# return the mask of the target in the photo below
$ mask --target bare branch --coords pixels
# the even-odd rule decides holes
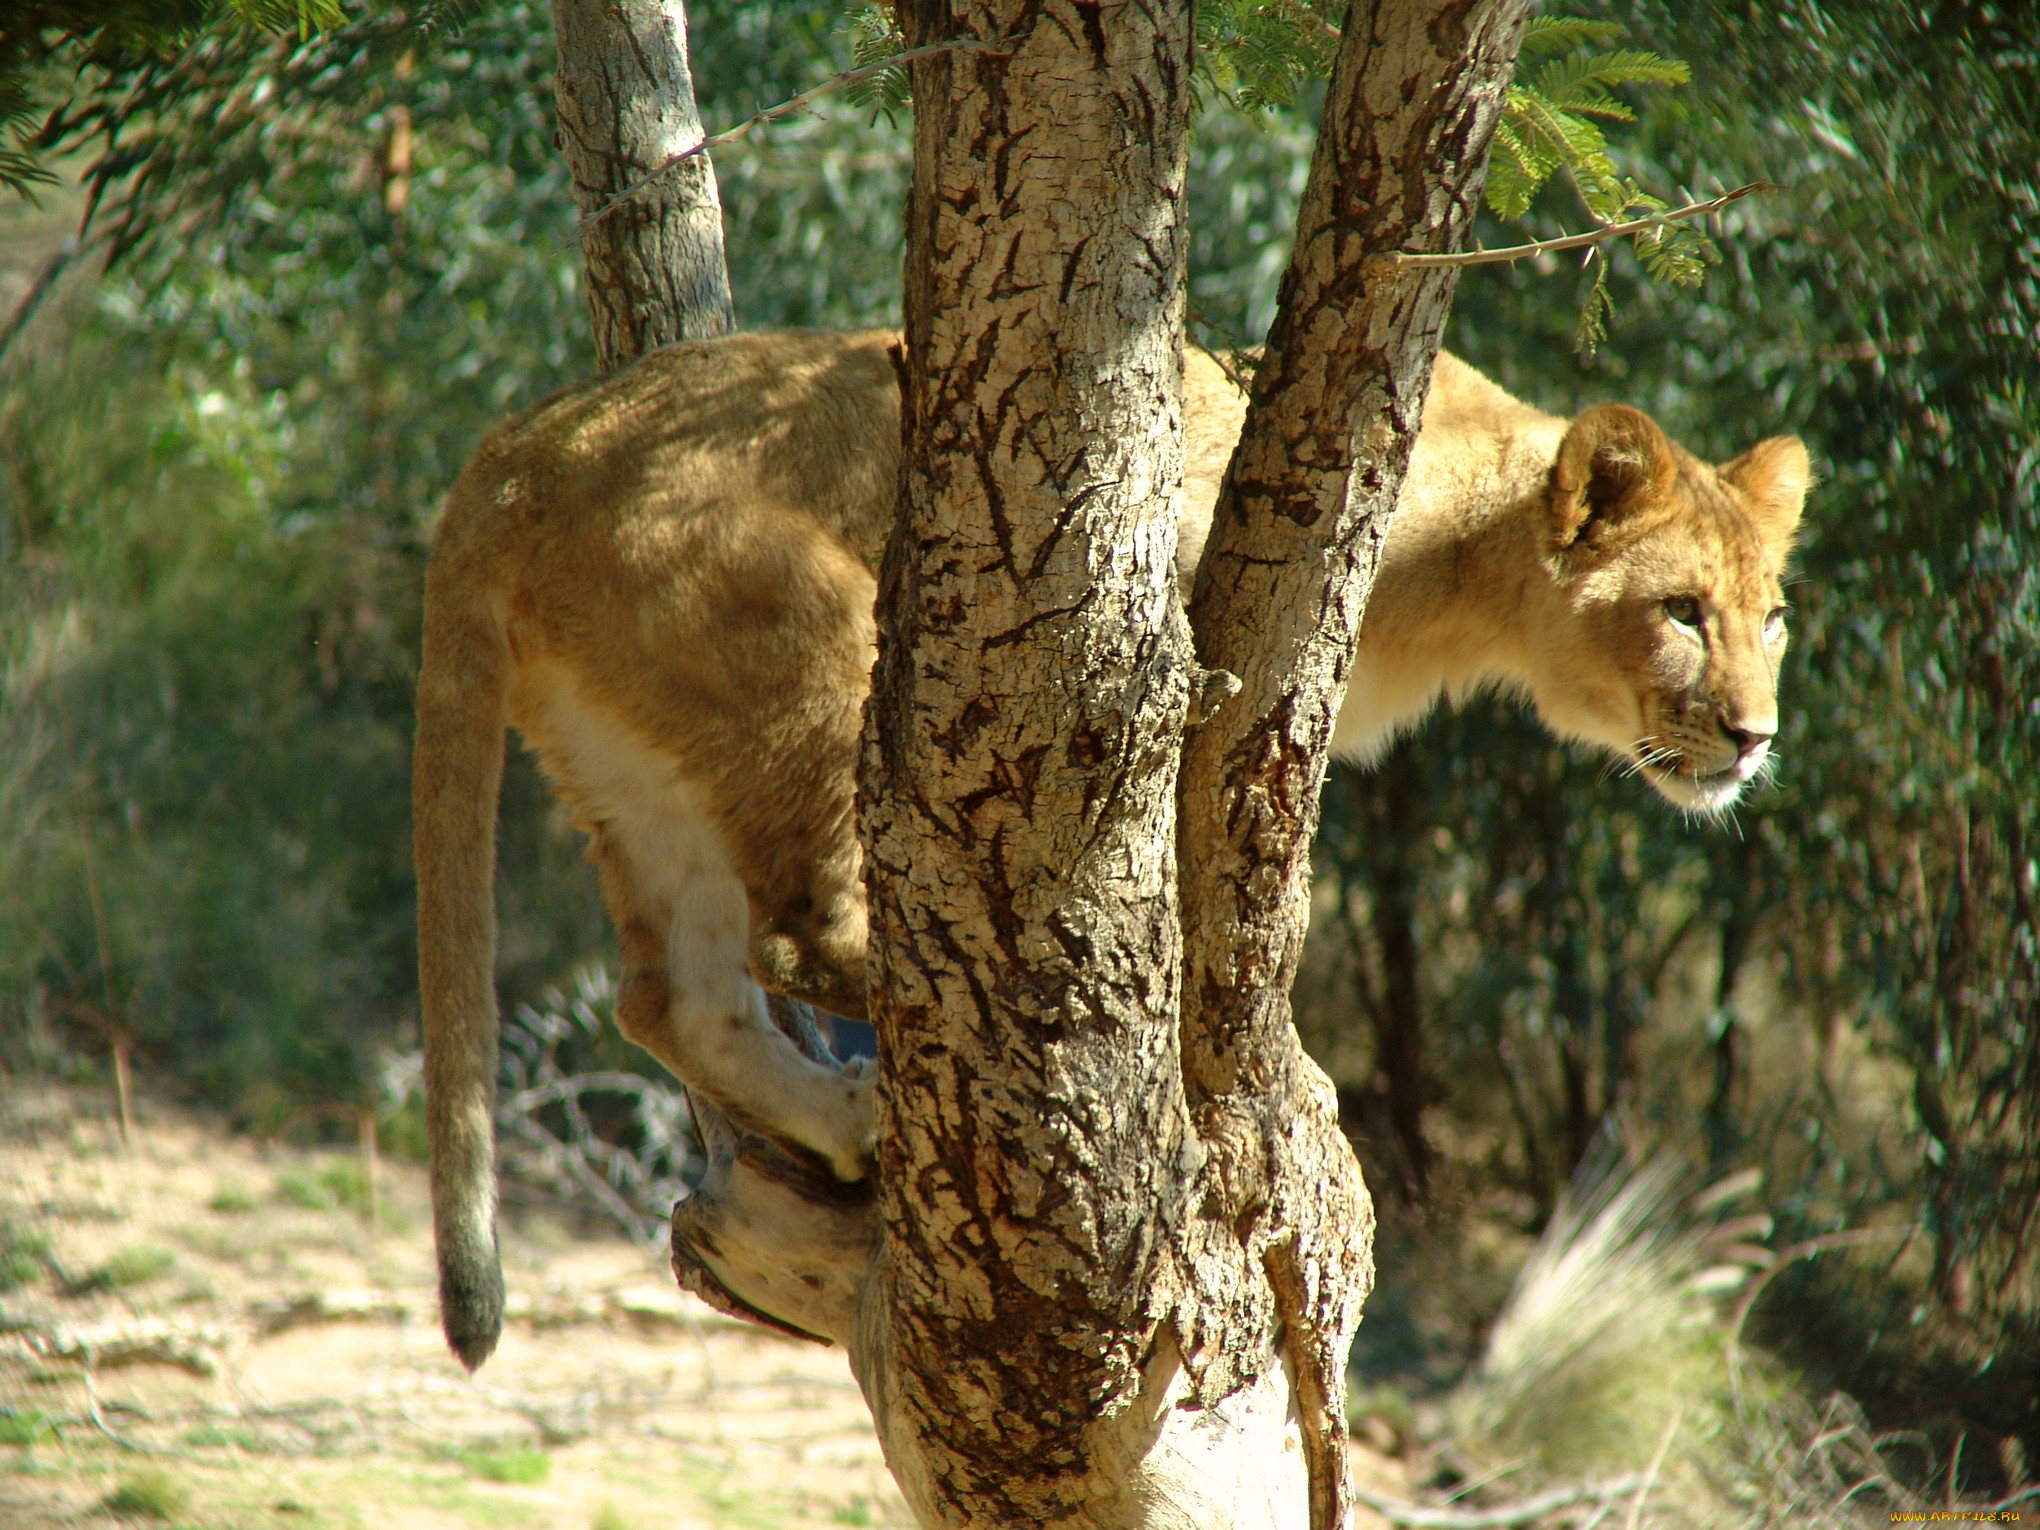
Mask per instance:
[[[672,155],[642,178],[626,187],[601,208],[583,220],[576,233],[556,248],[555,254],[579,243],[593,227],[605,220],[619,208],[685,161],[748,135],[756,127],[799,113],[821,96],[921,58],[962,49],[995,51],[990,44],[969,37],[907,50],[869,65],[843,72],[777,105],[769,107],[730,129],[707,136],[693,146]]]
[[[1587,1501],[1606,1502],[1637,1492],[1645,1478],[1634,1474],[1599,1483],[1589,1483],[1555,1490],[1494,1508],[1470,1510],[1411,1504],[1356,1486],[1351,1490],[1354,1498],[1394,1524],[1420,1530],[1513,1530],[1566,1507]]]
[[[1496,249],[1440,253],[1394,253],[1377,257],[1379,264],[1400,268],[1457,267],[1507,263],[1542,254],[1561,252],[1593,245],[1710,214],[1753,194],[1783,190],[1781,186],[1766,181],[1744,185],[1717,197],[1639,219],[1603,226],[1589,232]]]

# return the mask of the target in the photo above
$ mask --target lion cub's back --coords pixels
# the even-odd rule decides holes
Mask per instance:
[[[572,556],[572,544],[656,541],[659,526],[765,503],[810,515],[868,565],[875,564],[893,513],[899,447],[897,382],[886,352],[895,335],[784,332],[741,335],[662,348],[608,378],[554,395],[490,433],[456,485],[435,543],[434,563],[494,562],[501,577],[542,549],[547,557]]]

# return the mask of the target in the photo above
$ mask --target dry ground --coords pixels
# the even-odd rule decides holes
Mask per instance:
[[[426,1194],[420,1168],[382,1163],[377,1226],[362,1210],[360,1161],[354,1154],[257,1143],[171,1105],[142,1103],[133,1139],[123,1147],[111,1101],[101,1093],[0,1081],[0,1526],[7,1530],[133,1524],[230,1530],[444,1530],[472,1526],[612,1530],[912,1524],[886,1469],[844,1354],[727,1321],[674,1288],[670,1275],[624,1240],[552,1209],[508,1206],[502,1236],[513,1320],[494,1359],[473,1379],[450,1358],[437,1332]],[[1406,1487],[1398,1464],[1355,1450],[1365,1481],[1397,1494]]]
[[[0,1525],[12,1530],[142,1520],[197,1528],[528,1526],[580,1530],[656,1527],[908,1524],[843,1354],[725,1321],[688,1297],[629,1243],[544,1211],[511,1212],[503,1233],[514,1319],[494,1360],[470,1380],[436,1334],[427,1204],[421,1170],[383,1164],[380,1231],[350,1205],[317,1206],[324,1194],[360,1202],[355,1156],[260,1146],[167,1106],[143,1107],[134,1140],[124,1149],[106,1101],[93,1095],[12,1085],[0,1095],[0,1260],[13,1248],[16,1286],[0,1297],[0,1434],[0,1462]]]

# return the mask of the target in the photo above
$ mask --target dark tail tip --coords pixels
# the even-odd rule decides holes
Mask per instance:
[[[504,1309],[504,1292],[499,1269],[476,1281],[448,1274],[441,1283],[442,1327],[449,1346],[468,1372],[473,1373],[494,1353],[501,1335]]]

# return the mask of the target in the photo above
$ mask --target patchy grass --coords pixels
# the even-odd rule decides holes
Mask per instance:
[[[32,1446],[56,1434],[56,1424],[42,1410],[31,1408],[0,1410],[0,1445]]]
[[[123,1475],[103,1501],[103,1506],[109,1513],[122,1518],[167,1520],[182,1514],[189,1499],[182,1487],[166,1472],[158,1468],[143,1468]]]
[[[496,1453],[471,1451],[462,1453],[460,1460],[468,1469],[485,1480],[510,1485],[530,1486],[541,1485],[550,1479],[552,1467],[550,1459],[543,1452],[525,1450]]]
[[[128,1289],[156,1280],[169,1271],[175,1263],[175,1257],[170,1251],[154,1245],[134,1244],[116,1251],[108,1260],[77,1277],[69,1284],[67,1294],[77,1296]]]
[[[235,1215],[248,1214],[256,1209],[257,1201],[253,1194],[238,1180],[227,1179],[220,1182],[208,1204],[212,1211],[224,1214]]]
[[[264,1451],[266,1447],[260,1436],[249,1430],[229,1427],[211,1426],[200,1426],[186,1430],[181,1438],[184,1445],[193,1449],[227,1448],[256,1453]]]
[[[43,1275],[50,1246],[48,1236],[36,1229],[16,1224],[10,1220],[0,1219],[0,1293],[8,1293],[31,1283]]]
[[[277,1187],[278,1195],[288,1203],[305,1209],[325,1211],[345,1209],[366,1213],[369,1202],[367,1176],[362,1164],[349,1160],[334,1160],[323,1164],[287,1172],[279,1177]]]
[[[840,1355],[788,1344],[702,1313],[697,1334],[614,1315],[607,1298],[670,1279],[629,1245],[539,1211],[505,1219],[512,1278],[533,1291],[559,1289],[601,1320],[518,1326],[481,1387],[468,1385],[425,1322],[296,1321],[272,1331],[267,1320],[311,1294],[387,1291],[406,1313],[430,1313],[434,1275],[423,1172],[404,1162],[382,1167],[382,1235],[366,1239],[342,1210],[362,1183],[352,1153],[255,1143],[165,1106],[138,1133],[141,1150],[83,1161],[71,1150],[65,1097],[0,1085],[0,1118],[12,1108],[51,1122],[36,1144],[7,1140],[0,1226],[47,1233],[26,1243],[37,1270],[31,1299],[0,1298],[11,1317],[77,1325],[125,1319],[64,1298],[83,1277],[137,1319],[216,1324],[234,1340],[219,1358],[226,1383],[250,1384],[278,1414],[242,1417],[221,1410],[217,1386],[168,1366],[107,1368],[94,1379],[107,1430],[83,1422],[93,1402],[75,1363],[47,1361],[26,1345],[0,1346],[0,1530],[416,1530],[646,1530],[680,1523],[715,1530],[827,1530],[836,1525],[910,1523],[885,1475],[862,1403]],[[582,1419],[592,1376],[600,1379],[592,1413],[559,1445],[531,1432],[534,1418]],[[290,1211],[276,1179],[293,1172],[328,1213]],[[180,1302],[211,1282],[213,1311],[188,1314]],[[16,1176],[39,1200],[15,1199]],[[163,1278],[118,1291],[161,1267]]]

